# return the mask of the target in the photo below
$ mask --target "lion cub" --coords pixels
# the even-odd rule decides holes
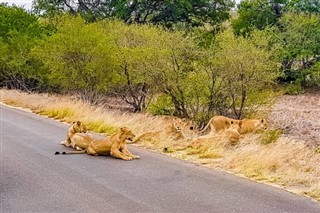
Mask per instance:
[[[140,157],[129,152],[127,148],[126,142],[127,140],[132,141],[132,140],[135,136],[128,128],[124,127],[122,127],[119,134],[116,134],[101,140],[94,140],[90,142],[86,150],[78,151],[62,152],[61,154],[79,154],[86,153],[90,155],[111,155],[111,156],[125,160],[139,159]],[[60,154],[61,153],[59,152],[54,153],[56,154]]]

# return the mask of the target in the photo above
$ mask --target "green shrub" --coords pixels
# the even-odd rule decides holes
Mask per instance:
[[[304,92],[302,87],[300,83],[296,82],[297,83],[291,83],[286,86],[285,90],[285,94],[290,95],[296,95],[300,94]]]
[[[159,95],[154,101],[150,103],[147,110],[154,115],[172,115],[174,112],[174,105],[173,105],[170,97],[166,95]]]
[[[282,133],[283,132],[279,129],[275,129],[273,130],[267,130],[262,133],[261,142],[263,144],[268,144],[275,143],[281,135]]]

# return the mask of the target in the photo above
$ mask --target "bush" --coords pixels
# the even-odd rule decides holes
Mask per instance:
[[[320,87],[320,62],[317,62],[312,68],[302,71],[302,75],[303,79],[302,80],[302,84],[306,87]]]
[[[159,95],[154,101],[150,103],[147,110],[154,115],[172,115],[174,112],[174,105],[173,105],[170,97],[166,95]]]
[[[264,132],[263,133],[261,139],[261,143],[264,144],[269,144],[274,143],[278,140],[282,133],[283,132],[279,129],[275,129],[273,130],[268,130]]]
[[[302,83],[296,82],[295,83],[291,83],[286,86],[285,90],[285,94],[290,95],[296,95],[300,94],[304,92],[302,87],[301,84]]]

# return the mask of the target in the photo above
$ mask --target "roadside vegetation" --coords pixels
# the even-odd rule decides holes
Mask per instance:
[[[179,158],[195,162],[210,167],[219,168],[259,180],[277,184],[294,191],[320,200],[320,159],[319,122],[316,118],[319,107],[320,71],[320,4],[311,0],[244,0],[235,8],[232,1],[204,1],[180,0],[174,4],[170,1],[89,1],[78,1],[74,4],[68,4],[69,1],[54,1],[34,0],[33,12],[27,12],[21,8],[0,4],[0,73],[1,103],[28,108],[36,113],[67,122],[81,120],[93,131],[108,134],[114,133],[120,126],[128,126],[138,135],[148,131],[152,133],[136,144]],[[222,115],[238,119],[247,118],[268,118],[271,128],[264,132],[242,136],[237,145],[228,144],[219,134],[209,138],[201,138],[195,146],[188,147],[194,135],[213,115]],[[195,131],[185,128],[186,138],[167,131],[169,115],[188,120]],[[286,95],[300,95],[303,99]],[[294,106],[299,99],[299,106]]]
[[[70,123],[76,120],[81,120],[89,127],[90,131],[97,132],[109,135],[118,131],[118,127],[127,126],[138,136],[146,132],[151,132],[146,137],[134,144],[160,153],[208,167],[231,172],[235,174],[282,187],[293,192],[311,197],[320,201],[320,155],[319,144],[310,146],[303,138],[295,136],[304,130],[302,128],[294,134],[284,132],[275,125],[271,125],[270,129],[266,131],[242,136],[236,145],[231,145],[219,134],[197,140],[197,144],[191,147],[188,146],[197,135],[186,129],[186,135],[190,137],[185,139],[171,131],[164,131],[170,124],[166,116],[154,116],[144,113],[133,113],[107,109],[79,100],[75,97],[62,95],[41,94],[27,93],[15,90],[1,90],[0,91],[0,101],[6,104],[30,109],[34,112],[51,118]],[[286,119],[290,114],[274,111],[280,115],[275,121],[293,125],[298,121]],[[306,116],[306,120],[300,120],[299,125],[307,129],[309,121]],[[317,129],[309,129],[312,135],[318,134]],[[312,120],[316,126],[319,122],[315,116]],[[277,102],[278,106],[287,104],[283,102]],[[295,101],[296,97],[291,97],[291,104]],[[299,113],[299,105],[295,110]],[[319,112],[310,110],[315,114]],[[56,146],[60,146],[58,140]],[[306,104],[303,106],[313,106]],[[285,97],[289,99],[290,95]]]

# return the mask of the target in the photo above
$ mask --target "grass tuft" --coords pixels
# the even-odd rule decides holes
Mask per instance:
[[[276,142],[280,137],[282,133],[283,132],[279,129],[275,129],[273,130],[267,130],[262,133],[261,138],[261,144],[271,144]]]

